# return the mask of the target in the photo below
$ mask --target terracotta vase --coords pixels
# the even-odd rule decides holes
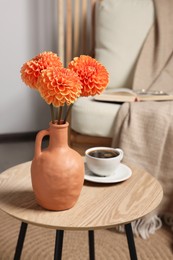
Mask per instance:
[[[83,185],[84,179],[84,162],[82,158],[75,150],[71,149],[68,145],[68,123],[59,125],[50,123],[50,126],[48,130],[43,130],[38,133],[36,137],[35,146],[35,154],[31,166],[31,177],[33,189],[36,199],[37,203],[43,207],[50,210],[65,210],[73,207],[77,200],[79,196]],[[41,148],[43,136],[50,135],[49,144],[47,148],[43,150]]]

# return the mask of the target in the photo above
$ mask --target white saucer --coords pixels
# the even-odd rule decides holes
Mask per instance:
[[[88,181],[100,183],[115,183],[124,181],[131,177],[132,173],[131,169],[129,167],[122,163],[120,163],[120,165],[117,169],[115,173],[110,176],[106,176],[104,177],[95,175],[95,174],[90,171],[85,162],[85,174],[84,179]]]

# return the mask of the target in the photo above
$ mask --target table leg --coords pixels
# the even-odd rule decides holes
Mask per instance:
[[[89,259],[91,260],[95,260],[95,255],[94,240],[94,231],[93,230],[89,230],[88,232],[89,244]]]
[[[61,260],[62,254],[63,242],[64,230],[56,230],[56,234],[55,247],[54,256],[54,260]]]
[[[131,225],[131,223],[127,223],[129,224],[125,224],[126,238],[127,236],[128,245],[129,249],[130,257],[131,260],[137,260],[137,255],[135,245],[133,233]]]
[[[25,238],[26,233],[28,224],[23,222],[22,221],[19,234],[17,243],[14,257],[14,260],[20,260],[21,255],[23,247],[23,245]]]

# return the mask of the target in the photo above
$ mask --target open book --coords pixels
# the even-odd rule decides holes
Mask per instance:
[[[143,89],[138,91],[130,90],[132,89],[122,88],[118,88],[111,91],[106,91],[99,95],[97,95],[93,98],[98,101],[115,102],[119,102],[121,103],[125,102],[144,101],[158,101],[173,100],[173,94],[169,94],[162,91],[147,91]]]

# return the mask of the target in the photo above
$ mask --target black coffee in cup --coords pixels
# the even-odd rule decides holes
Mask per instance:
[[[120,154],[116,151],[110,150],[103,150],[99,149],[101,150],[94,150],[88,153],[88,155],[89,155],[96,158],[106,158],[104,159],[108,158],[112,158],[117,156]]]

